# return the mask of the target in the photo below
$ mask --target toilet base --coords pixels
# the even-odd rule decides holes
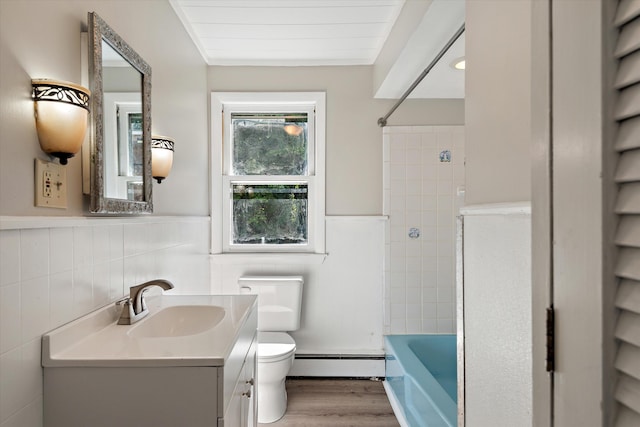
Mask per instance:
[[[285,379],[279,382],[264,384],[259,381],[258,398],[258,423],[272,423],[283,417],[286,411],[287,403],[287,395],[285,385]]]

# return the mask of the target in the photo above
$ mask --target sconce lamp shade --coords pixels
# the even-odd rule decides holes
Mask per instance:
[[[174,149],[174,140],[164,136],[152,136],[151,150],[152,152],[152,176],[159,183],[168,176],[172,168]]]
[[[87,129],[89,109],[90,91],[83,87],[72,83],[47,79],[32,79],[32,97],[34,101],[34,106],[37,132],[41,148],[45,152],[60,159],[60,164],[67,165],[67,160],[75,155],[81,149]]]

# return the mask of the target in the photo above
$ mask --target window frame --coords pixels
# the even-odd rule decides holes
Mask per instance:
[[[322,254],[325,250],[325,96],[325,92],[212,92],[211,101],[212,106],[211,167],[211,253],[216,254],[239,254],[308,253]],[[231,114],[238,112],[305,112],[309,113],[308,130],[307,175],[232,175]],[[237,183],[258,184],[296,183],[305,183],[308,187],[308,217],[307,244],[232,244],[232,217],[233,201],[232,186]]]

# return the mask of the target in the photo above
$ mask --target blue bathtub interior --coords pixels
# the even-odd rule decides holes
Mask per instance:
[[[457,374],[456,335],[415,335],[390,335],[385,337],[386,357],[386,380],[392,395],[389,399],[394,399],[402,412],[402,416],[411,427],[455,427],[457,423]]]

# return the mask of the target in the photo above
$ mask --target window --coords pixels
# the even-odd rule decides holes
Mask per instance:
[[[287,252],[324,253],[324,176],[325,94],[315,93],[212,93],[212,252],[217,253],[248,252]]]

